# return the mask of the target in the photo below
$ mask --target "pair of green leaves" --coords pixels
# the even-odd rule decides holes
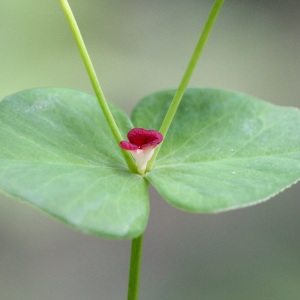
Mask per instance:
[[[95,97],[78,91],[58,88],[44,88],[24,91],[5,98],[0,104],[0,188],[4,193],[27,202],[79,230],[96,235],[115,238],[131,238],[139,236],[145,230],[149,212],[148,183],[152,184],[167,202],[179,208],[192,212],[213,213],[242,207],[260,202],[267,199],[300,179],[300,115],[297,109],[278,107],[239,93],[213,89],[187,89],[152,170],[145,177],[129,172],[121,152],[112,135]],[[114,117],[124,137],[133,126],[159,130],[175,91],[163,91],[146,97],[134,108],[131,120],[117,107],[110,105]]]

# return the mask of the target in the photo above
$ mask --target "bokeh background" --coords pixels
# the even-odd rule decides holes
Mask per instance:
[[[151,214],[145,237],[140,299],[172,299],[211,300],[254,299],[291,300],[300,299],[300,188],[299,183],[261,205],[215,215],[202,215],[190,214],[177,210],[165,203],[155,191],[151,190]],[[213,2],[206,0],[167,0],[155,1],[139,0],[70,0],[95,66],[106,97],[129,113],[141,97],[155,91],[177,86]],[[74,231],[32,208],[7,197],[0,195],[0,300],[39,300],[126,299],[130,241],[117,241],[97,238]],[[230,0],[225,3],[190,85],[216,87],[241,91],[276,104],[300,107],[300,2],[291,0],[247,1]],[[23,89],[44,86],[63,86],[93,92],[65,18],[57,1],[33,0],[0,0],[0,98]]]

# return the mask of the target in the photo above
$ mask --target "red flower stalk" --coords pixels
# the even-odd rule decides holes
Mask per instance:
[[[129,141],[121,141],[119,146],[125,150],[130,151],[136,162],[138,169],[143,172],[146,168],[148,162],[152,156],[156,147],[162,142],[163,138],[162,134],[157,131],[153,130],[148,130],[141,128],[133,128],[127,135]]]

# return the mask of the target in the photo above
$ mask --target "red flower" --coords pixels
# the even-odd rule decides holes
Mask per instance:
[[[147,162],[149,161],[153,154],[156,147],[162,142],[163,138],[162,134],[157,131],[153,130],[148,130],[141,128],[135,128],[130,131],[127,135],[129,141],[120,141],[120,147],[131,152],[136,161],[138,169],[142,171],[146,169]]]

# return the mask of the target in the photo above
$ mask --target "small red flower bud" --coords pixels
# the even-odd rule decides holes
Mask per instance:
[[[149,161],[153,154],[156,147],[162,142],[163,138],[162,134],[157,131],[153,130],[148,130],[141,128],[133,128],[127,135],[129,141],[120,141],[120,147],[131,152],[136,161],[138,169],[142,171],[146,169],[147,162]]]

